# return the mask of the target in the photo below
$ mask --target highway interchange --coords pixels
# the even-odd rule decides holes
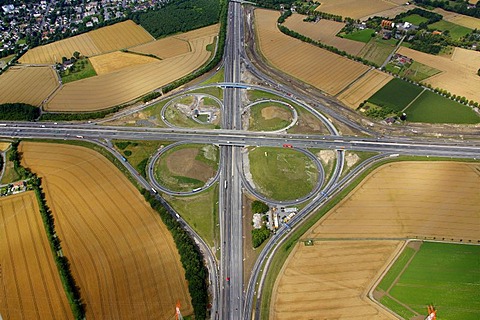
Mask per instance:
[[[316,148],[336,150],[337,159],[333,174],[325,185],[322,180],[309,197],[311,202],[289,221],[290,228],[294,228],[312,212],[318,209],[331,197],[340,191],[369,166],[384,159],[401,155],[414,155],[480,159],[479,140],[466,141],[434,138],[426,139],[402,137],[389,138],[380,135],[366,136],[371,130],[338,115],[317,101],[314,108],[305,93],[295,93],[302,99],[295,101],[309,110],[324,123],[330,133],[326,135],[255,132],[242,130],[242,107],[241,94],[243,89],[236,86],[226,86],[224,90],[222,121],[222,129],[211,130],[179,128],[147,128],[108,126],[98,122],[78,124],[64,123],[10,122],[0,124],[0,136],[5,138],[22,139],[43,139],[88,140],[103,146],[121,161],[122,157],[112,146],[110,141],[114,139],[127,140],[165,140],[194,143],[215,144],[220,147],[220,161],[218,173],[204,189],[219,180],[220,258],[218,262],[211,249],[195,232],[162,198],[158,197],[167,208],[171,214],[177,216],[181,223],[195,239],[203,252],[209,269],[212,300],[212,319],[259,319],[263,280],[274,252],[287,237],[289,228],[281,227],[262,250],[248,279],[244,279],[243,260],[243,243],[242,194],[245,189],[260,197],[244,178],[241,149],[246,146],[269,146],[280,147],[287,142],[299,149]],[[244,27],[245,13],[241,3],[229,2],[227,35],[224,59],[225,83],[241,84],[241,72],[247,70],[269,85],[265,89],[249,83],[249,87],[261,89],[285,97],[290,96],[293,91],[271,79],[251,63],[244,49]],[[380,153],[355,168],[341,178],[345,150],[374,151]],[[166,193],[175,194],[155,183],[153,175],[153,166],[162,149],[152,159],[147,170],[150,182],[146,180],[127,162],[122,162],[139,184],[148,189],[154,188]],[[341,136],[324,111],[331,117],[357,130],[363,136]]]

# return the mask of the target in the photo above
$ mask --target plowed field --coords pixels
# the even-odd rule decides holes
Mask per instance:
[[[396,7],[399,5],[404,3],[406,1],[400,0],[389,1],[381,0],[322,0],[320,6],[315,9],[318,11],[325,12],[350,18],[357,19]]]
[[[265,58],[275,67],[305,82],[310,84],[331,95],[335,95],[352,82],[368,69],[366,66],[343,57],[288,36],[280,32],[277,27],[278,12],[258,8],[255,12],[255,21],[257,34],[261,51]]]
[[[76,50],[85,56],[90,56],[126,48],[148,42],[154,40],[153,37],[140,26],[136,25],[132,20],[123,22],[91,31],[87,33],[28,50],[26,54],[19,59],[19,63],[36,64],[52,64],[62,61],[62,57],[71,57]]]
[[[158,319],[162,317],[166,319],[173,316],[176,302],[180,299],[183,315],[193,312],[184,273],[176,247],[170,234],[158,216],[144,200],[140,194],[122,174],[104,157],[92,150],[76,146],[41,143],[22,143],[20,148],[23,153],[23,163],[41,176],[48,203],[54,215],[57,231],[62,241],[63,252],[71,261],[73,275],[77,281],[87,308],[86,319]]]
[[[126,68],[119,71],[77,81],[64,85],[47,104],[46,111],[91,111],[103,109],[128,102],[171,82],[197,69],[207,61],[211,54],[205,47],[212,42],[216,33],[208,35],[189,40],[190,52],[169,58],[131,68]],[[205,30],[196,30],[191,32],[199,34]],[[206,27],[207,30],[215,30],[211,27]],[[188,32],[184,37],[190,37]]]
[[[117,51],[115,52],[109,53],[93,57],[89,59],[97,74],[100,75],[109,73],[129,67],[134,67],[158,61],[157,59],[136,54],[121,52]]]
[[[469,100],[480,102],[480,77],[476,74],[480,65],[480,52],[460,48],[456,48],[451,58],[440,56],[431,55],[404,47],[400,47],[398,53],[405,55],[419,62],[442,71],[442,72],[435,75],[423,81],[430,84],[435,88],[438,87],[447,90],[453,94],[464,96]]]
[[[0,232],[0,314],[3,319],[74,319],[62,285],[47,238],[46,233],[39,211],[37,200],[32,190],[21,194],[5,197],[0,200],[0,217],[1,221]]]
[[[346,105],[354,109],[358,108],[360,103],[372,96],[376,92],[380,89],[393,78],[392,76],[377,70],[372,70],[365,75],[357,81],[350,87],[339,95],[338,98],[341,101]]]
[[[476,243],[480,238],[480,190],[478,186],[480,182],[480,164],[445,162],[402,162],[385,165],[376,170],[305,234],[305,238],[315,239],[313,246],[305,246],[302,242],[298,243],[285,264],[280,275],[277,279],[271,306],[271,316],[275,319],[305,319],[314,318],[316,314],[329,319],[395,319],[378,308],[366,298],[366,293],[394,256],[400,245],[398,238],[411,237],[432,237],[467,241],[468,238]]]
[[[345,39],[335,36],[345,25],[345,23],[323,19],[316,23],[302,21],[306,16],[298,14],[294,14],[288,18],[284,24],[286,27],[310,38],[319,41],[328,45],[333,46],[350,54],[354,55],[358,55],[358,54],[365,44],[364,43],[348,39]]]
[[[25,103],[37,106],[41,104],[56,88],[59,84],[55,72],[51,67],[35,67],[21,68],[13,67],[5,73],[0,76],[0,103],[16,103],[18,102]]]

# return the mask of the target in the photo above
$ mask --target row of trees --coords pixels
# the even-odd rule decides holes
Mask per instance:
[[[289,29],[282,25],[278,25],[279,30],[285,34],[291,36],[300,40],[314,45],[340,55],[348,58],[352,60],[360,62],[366,65],[371,66],[378,67],[378,65],[363,58],[350,54],[335,47],[327,45],[319,41],[316,41],[306,36]]]
[[[422,6],[429,7],[441,8],[445,10],[454,12],[474,17],[480,18],[480,2],[477,2],[475,6],[469,4],[468,0],[415,0],[415,3]]]
[[[166,208],[148,191],[143,188],[142,193],[146,200],[154,210],[158,212],[163,222],[171,233],[178,250],[183,267],[185,270],[185,276],[188,283],[189,290],[194,311],[195,320],[202,320],[207,318],[208,290],[208,269],[205,267],[202,254],[194,241],[173,216],[167,212]]]
[[[32,121],[38,118],[41,113],[40,108],[28,104],[22,103],[8,103],[4,104],[0,104],[0,120],[21,121]]]
[[[45,194],[41,185],[41,179],[37,175],[21,165],[21,156],[18,150],[19,141],[14,141],[11,146],[11,151],[9,160],[13,162],[15,171],[20,175],[22,179],[29,179],[29,185],[32,186],[37,198],[39,209],[51,249],[64,289],[75,319],[85,319],[85,305],[81,299],[80,290],[72,274],[69,259],[62,254],[61,242],[55,231],[55,223],[53,215],[46,202]]]

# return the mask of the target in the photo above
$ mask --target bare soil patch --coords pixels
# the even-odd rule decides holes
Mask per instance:
[[[283,71],[300,80],[312,85],[329,94],[335,95],[366,71],[369,68],[364,65],[328,51],[303,42],[297,39],[288,36],[280,32],[277,27],[277,20],[279,16],[279,12],[262,9],[255,9],[255,21],[258,40],[260,49],[265,58],[275,67]]]
[[[190,177],[205,182],[213,176],[215,175],[215,170],[211,167],[206,164],[195,159],[199,152],[199,148],[185,148],[174,152],[168,155],[166,159],[167,166],[171,173],[171,174],[181,176]]]
[[[0,203],[0,306],[2,319],[73,319],[73,315],[67,300],[54,260],[39,211],[37,199],[33,191],[1,198]]]
[[[275,106],[268,106],[270,107],[266,107],[261,110],[261,114],[264,119],[269,120],[274,118],[278,118],[284,120],[290,120],[292,117],[292,113],[282,108]]]
[[[77,281],[86,304],[86,318],[91,319],[158,319],[158,315],[173,315],[176,302],[180,300],[182,314],[187,315],[193,312],[184,272],[177,249],[169,232],[158,215],[148,204],[122,173],[113,166],[106,158],[92,150],[83,147],[60,144],[22,142],[19,149],[23,154],[23,165],[30,168],[41,176],[48,204],[54,215],[57,232],[62,240],[62,248],[65,255],[70,259],[73,276]]]

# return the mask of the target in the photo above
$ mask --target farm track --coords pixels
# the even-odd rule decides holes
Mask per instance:
[[[82,292],[82,296],[87,306],[87,318],[94,319],[113,318],[117,319],[136,318],[142,319],[157,318],[157,314],[170,314],[179,298],[182,305],[182,313],[189,314],[192,310],[183,270],[177,250],[169,233],[159,218],[120,172],[101,156],[88,149],[74,146],[21,143],[25,164],[43,177],[47,199],[57,222],[57,232],[62,240],[64,254],[70,259],[74,276]]]

